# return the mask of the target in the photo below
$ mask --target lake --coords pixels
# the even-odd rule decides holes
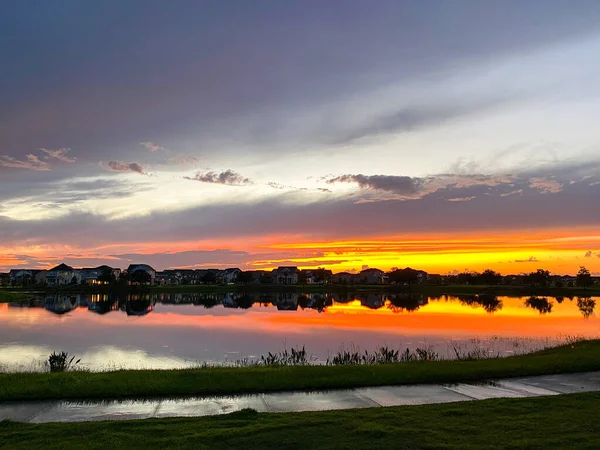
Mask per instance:
[[[106,370],[124,368],[170,368],[193,367],[203,363],[230,364],[243,359],[254,360],[267,353],[303,345],[316,362],[323,362],[342,347],[370,350],[386,345],[399,349],[432,346],[443,357],[453,357],[455,347],[484,346],[493,354],[504,356],[540,348],[570,335],[596,337],[600,336],[600,322],[594,313],[600,297],[553,298],[549,297],[442,296],[434,297],[417,294],[359,294],[270,292],[251,294],[234,293],[224,294],[165,293],[115,296],[101,294],[43,296],[25,302],[0,304],[0,370],[42,370],[44,361],[52,351],[66,351],[82,359],[81,365],[92,370]]]

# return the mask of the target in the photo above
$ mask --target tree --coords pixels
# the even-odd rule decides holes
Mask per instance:
[[[537,272],[532,272],[528,275],[528,279],[530,284],[545,287],[547,286],[550,280],[550,272],[546,270],[541,269],[537,269]]]
[[[207,271],[204,275],[202,280],[204,284],[214,284],[217,282],[217,278],[216,273],[215,273],[212,271]]]
[[[107,283],[114,283],[116,280],[115,274],[114,274],[113,270],[107,267],[103,269],[101,273],[98,277],[98,281],[100,282]]]
[[[243,271],[238,274],[238,275],[236,279],[236,282],[243,284],[251,283],[253,280],[253,276],[251,272],[249,271]]]
[[[578,273],[576,278],[576,282],[577,286],[583,287],[586,288],[592,285],[593,281],[590,273],[589,270],[582,266],[581,266]]]
[[[131,274],[130,278],[133,283],[137,283],[141,284],[150,283],[151,281],[151,275],[147,272],[144,270],[136,270]]]
[[[485,284],[490,286],[499,284],[502,279],[502,275],[501,274],[490,269],[488,269],[481,273],[480,277],[482,282]]]
[[[406,284],[411,285],[419,282],[419,271],[415,270],[411,268],[407,268],[403,269],[398,269],[389,273],[388,278],[391,283],[400,284]]]

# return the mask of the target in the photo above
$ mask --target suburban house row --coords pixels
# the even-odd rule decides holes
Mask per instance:
[[[105,265],[92,268],[81,268],[77,269],[63,263],[48,270],[30,269],[12,269],[8,274],[8,282],[12,285],[21,285],[34,284],[52,286],[61,286],[73,284],[105,284],[125,277],[130,284],[170,285],[221,284],[241,283],[248,284],[276,284],[283,285],[306,284],[356,284],[360,283],[371,284],[382,284],[387,282],[387,277],[384,271],[374,268],[369,268],[357,273],[343,272],[335,274],[330,270],[320,268],[311,270],[301,269],[295,266],[284,266],[271,270],[261,270],[243,271],[238,268],[216,269],[172,269],[157,271],[148,264],[131,264],[125,271]],[[419,271],[419,276],[425,280],[427,273]]]

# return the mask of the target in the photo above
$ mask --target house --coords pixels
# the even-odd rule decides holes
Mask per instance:
[[[71,284],[78,284],[81,280],[79,272],[75,270],[70,266],[63,263],[53,268],[48,270],[46,274],[46,282],[48,286],[61,286]]]
[[[332,276],[332,283],[335,284],[353,284],[357,282],[358,282],[358,275],[347,272],[342,272],[336,274]]]
[[[307,284],[326,284],[330,282],[333,275],[331,270],[319,268],[319,269],[304,270],[300,270],[299,275],[299,282]]]
[[[224,270],[219,272],[217,276],[219,283],[231,284],[236,282],[238,275],[242,272],[241,269],[237,268],[228,268]]]
[[[111,267],[106,265],[102,265],[95,268],[86,268],[78,269],[81,284],[103,284],[106,282],[99,281],[99,279],[105,271],[110,271],[116,280],[119,278],[121,271],[120,269]]]
[[[157,272],[155,273],[154,284],[161,285],[178,285],[182,283],[182,277],[180,273],[172,270],[164,270],[166,271]]]
[[[9,273],[0,273],[0,286],[5,286],[9,284],[10,282],[10,277]]]
[[[33,284],[35,281],[35,276],[41,271],[34,269],[11,269],[9,272],[9,280],[11,285],[22,285]]]
[[[264,270],[256,270],[254,271],[250,271],[244,272],[249,274],[249,279],[248,283],[255,284],[269,284],[273,282],[272,273]]]
[[[299,269],[295,266],[283,266],[277,268],[272,271],[273,280],[275,284],[291,285],[299,283],[298,282]]]
[[[150,284],[153,284],[156,276],[156,271],[150,266],[146,264],[130,264],[127,270],[129,277],[130,282],[135,282],[136,272],[142,271],[148,274],[150,278]]]
[[[34,279],[36,284],[43,285],[47,284],[47,275],[48,271],[46,270],[41,270],[36,274]]]
[[[368,268],[360,272],[358,277],[360,282],[366,284],[382,284],[387,280],[385,274],[382,270],[374,268]]]

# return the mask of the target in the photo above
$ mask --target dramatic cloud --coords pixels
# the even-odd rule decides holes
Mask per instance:
[[[53,150],[42,148],[38,149],[48,155],[43,158],[47,160],[51,159],[55,159],[67,163],[72,163],[76,162],[76,158],[67,156],[67,153],[70,152],[70,148],[64,148]]]
[[[140,164],[136,162],[128,163],[117,161],[109,161],[107,165],[111,171],[126,172],[135,172],[141,174],[146,175],[148,174],[144,171],[144,167]]]
[[[326,180],[327,184],[342,183],[356,183],[361,188],[366,188],[390,192],[411,198],[419,197],[424,181],[423,179],[404,176],[370,175],[370,176],[361,174],[355,175],[346,174]]]
[[[193,177],[184,177],[185,179],[209,183],[237,186],[247,185],[254,183],[248,178],[244,177],[240,174],[230,169],[219,173],[212,171],[204,173],[199,172]]]
[[[32,154],[26,155],[26,160],[19,160],[15,158],[6,155],[0,156],[0,166],[4,167],[22,169],[37,171],[49,171],[50,168],[46,162],[39,159],[39,157]]]
[[[452,198],[447,199],[447,201],[454,202],[465,202],[470,201],[476,198],[476,196],[472,196],[468,197],[464,197]]]
[[[158,152],[156,151],[166,150],[165,148],[152,142],[147,141],[145,142],[140,142],[140,144],[152,152]]]

